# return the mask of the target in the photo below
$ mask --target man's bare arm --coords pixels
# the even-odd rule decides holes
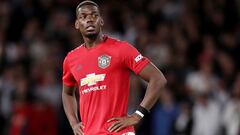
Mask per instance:
[[[78,108],[77,105],[75,94],[76,87],[70,87],[63,84],[62,99],[64,110],[67,117],[73,130],[75,135],[82,135],[83,133],[82,129],[80,128],[84,128],[82,124],[79,120],[77,112],[78,112],[77,109]]]
[[[160,70],[151,63],[152,64],[147,65],[139,74],[139,76],[143,79],[148,82],[148,84],[146,92],[143,100],[140,105],[149,111],[157,101],[159,97],[161,88],[163,88],[167,82],[164,76]]]

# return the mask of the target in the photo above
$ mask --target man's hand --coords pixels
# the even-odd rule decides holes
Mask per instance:
[[[75,135],[84,135],[83,130],[81,130],[85,127],[84,126],[81,121],[80,123],[78,123],[72,126],[72,127],[74,134]]]
[[[111,132],[117,132],[129,126],[132,126],[138,124],[142,117],[135,113],[130,116],[122,117],[115,117],[108,120],[107,122],[116,121],[107,129]]]

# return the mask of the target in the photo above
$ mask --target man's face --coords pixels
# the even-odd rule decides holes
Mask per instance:
[[[75,24],[76,29],[79,29],[82,35],[88,37],[96,36],[98,35],[100,31],[102,26],[103,26],[103,21],[100,15],[99,11],[97,7],[93,5],[85,5],[81,7],[78,10],[77,18]]]

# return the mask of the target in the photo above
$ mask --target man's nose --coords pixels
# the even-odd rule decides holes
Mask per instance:
[[[94,20],[95,19],[91,16],[93,15],[88,15],[87,18],[87,22],[93,22]]]

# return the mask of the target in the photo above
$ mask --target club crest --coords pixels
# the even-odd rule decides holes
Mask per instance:
[[[103,55],[98,57],[98,66],[101,68],[105,69],[106,68],[110,65],[111,57],[112,56],[104,55],[106,54]]]

